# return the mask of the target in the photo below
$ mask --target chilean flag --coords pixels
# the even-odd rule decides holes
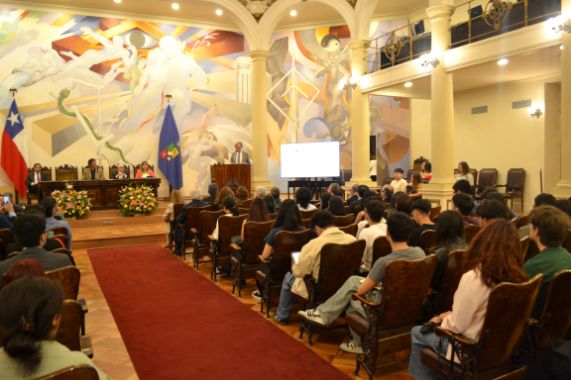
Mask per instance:
[[[4,131],[2,135],[0,165],[13,183],[18,193],[22,195],[26,193],[26,180],[28,173],[28,169],[27,164],[18,145],[18,140],[22,140],[24,127],[23,120],[19,112],[15,99],[14,99],[7,116]]]

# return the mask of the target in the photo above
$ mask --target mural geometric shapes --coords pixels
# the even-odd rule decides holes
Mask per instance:
[[[81,55],[89,49],[99,50],[101,49],[100,45],[99,47],[94,46],[80,36],[76,35],[74,35],[58,40],[54,40],[52,43],[52,49],[59,53],[62,58],[66,61],[68,61],[72,59],[68,56],[61,54],[61,52],[66,51],[72,52],[77,56]]]
[[[32,141],[40,147],[47,153],[53,157],[86,135],[86,132],[77,120],[61,114],[59,114],[33,121],[32,134]]]
[[[201,92],[193,92],[192,101],[208,109],[215,105],[217,106],[218,114],[242,126],[246,126],[251,123],[252,111],[250,104],[242,103],[233,100],[220,95],[212,95]]]
[[[230,95],[234,95],[236,92],[236,72],[229,70],[224,70],[226,71],[221,71],[207,74],[208,80],[206,87],[202,90],[206,91],[222,93]],[[194,87],[189,84],[189,87]]]
[[[99,21],[99,28],[103,31],[105,31],[116,26],[120,25],[122,22],[122,20],[107,18],[101,18]]]
[[[244,35],[232,32],[216,30],[211,32],[206,35],[187,43],[187,49],[191,49],[193,58],[197,60],[205,60],[216,57],[221,56],[238,53],[242,53],[244,50]]]

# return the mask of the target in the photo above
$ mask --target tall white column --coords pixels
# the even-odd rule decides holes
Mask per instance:
[[[273,186],[268,177],[268,164],[267,166],[268,155],[267,140],[268,140],[266,127],[267,117],[267,102],[266,97],[268,78],[267,80],[266,59],[270,52],[263,50],[255,50],[248,53],[252,59],[252,148],[253,146],[252,157],[253,161],[252,168],[252,187],[261,186]]]

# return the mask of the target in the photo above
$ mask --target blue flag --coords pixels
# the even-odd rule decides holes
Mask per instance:
[[[168,105],[165,115],[161,131],[159,145],[159,154],[158,165],[160,169],[173,189],[179,189],[183,186],[182,167],[182,160],[179,135],[174,117],[170,105]]]

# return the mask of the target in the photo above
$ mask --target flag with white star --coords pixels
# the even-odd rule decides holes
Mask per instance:
[[[24,124],[23,119],[20,113],[15,98],[6,116],[6,121],[4,130],[2,135],[2,139],[0,159],[0,167],[2,168],[13,183],[15,188],[22,197],[26,192],[26,178],[28,174],[28,167],[22,151],[16,141],[23,139]]]

